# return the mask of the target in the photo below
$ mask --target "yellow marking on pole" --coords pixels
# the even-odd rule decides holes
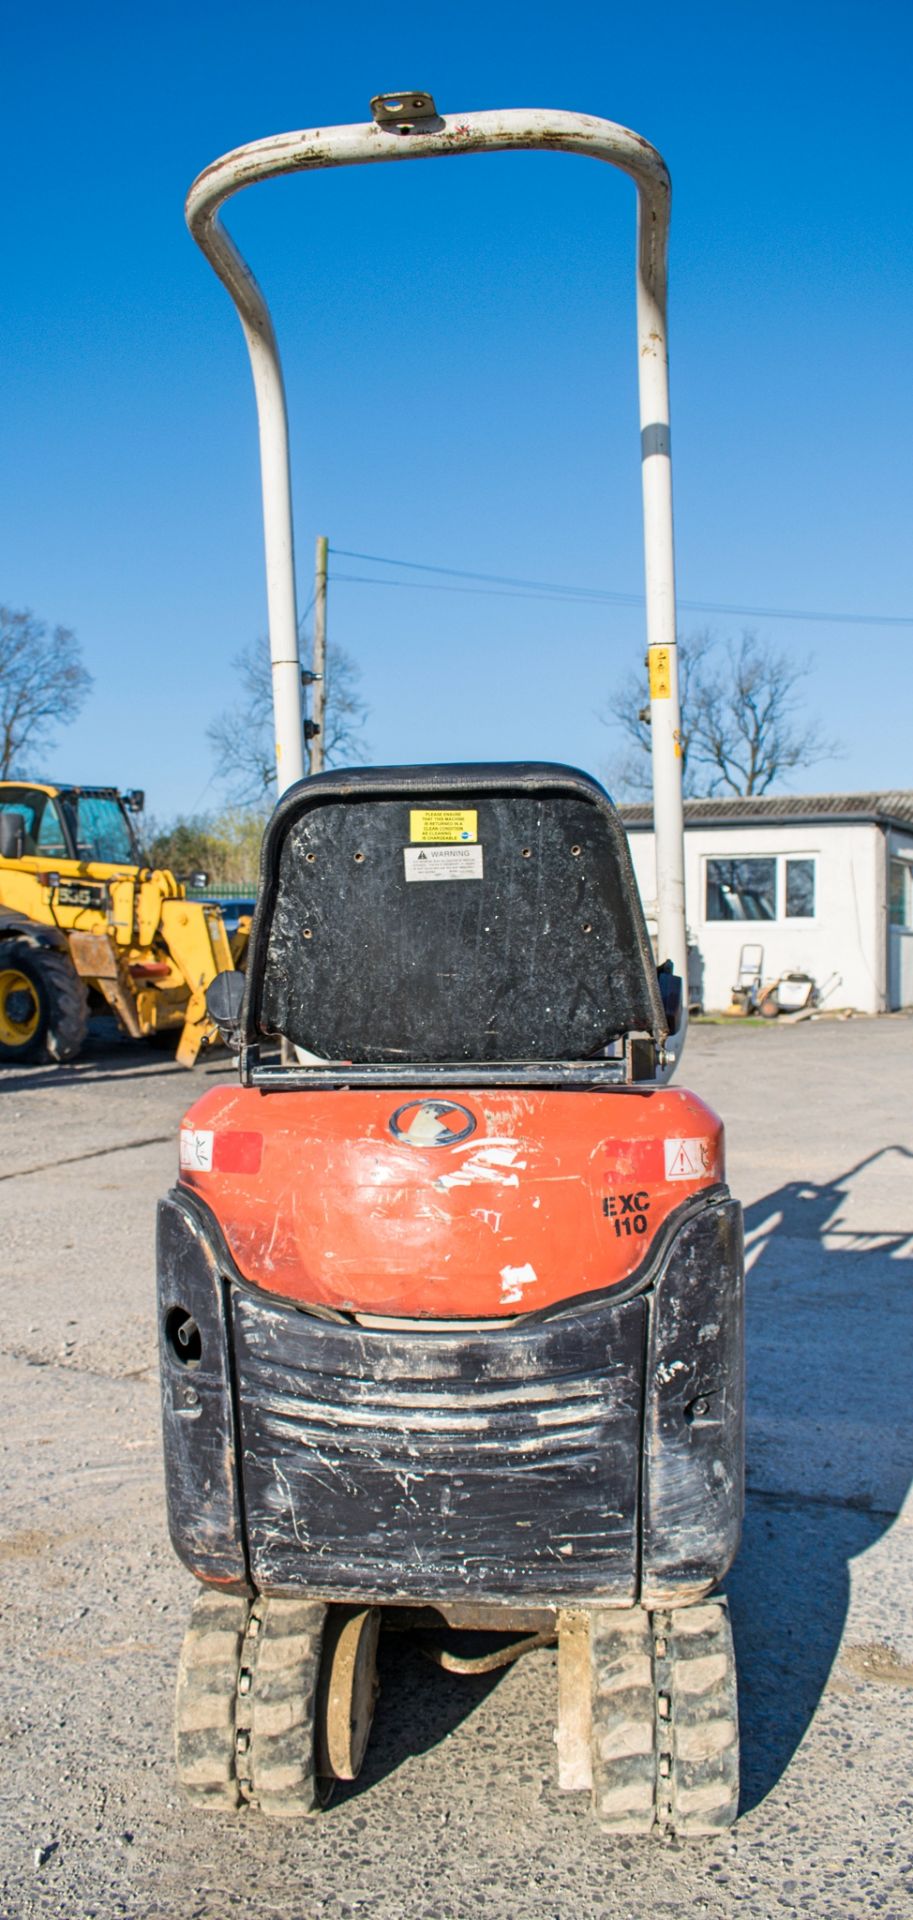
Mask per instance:
[[[649,691],[651,700],[669,699],[671,695],[671,652],[668,646],[651,646],[648,650]]]

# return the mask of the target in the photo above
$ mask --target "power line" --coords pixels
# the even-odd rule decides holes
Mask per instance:
[[[554,599],[628,607],[644,606],[644,594],[534,580],[392,558],[332,547],[332,556],[412,572],[445,575],[448,580],[478,583],[464,586],[336,573],[333,580],[351,584],[367,584],[406,588],[494,595],[501,597]],[[890,627],[913,626],[913,615],[908,616],[751,606],[681,599],[677,603],[683,611],[762,619]]]
[[[611,591],[606,589],[579,587],[502,575],[476,572],[465,569],[391,559],[387,557],[331,548],[330,552],[335,556],[375,564],[393,566],[412,571],[429,572],[466,580],[484,582],[499,586],[546,592],[562,596],[615,601],[624,604],[642,604],[643,596]]]
[[[550,601],[560,600],[566,602],[570,596],[579,604],[605,604],[604,600],[580,595],[569,596],[558,591],[554,592],[478,586],[460,586],[438,581],[398,580],[376,576],[356,575],[334,572],[330,577],[334,585],[338,583],[371,585],[417,591],[427,591]],[[628,604],[634,605],[643,604],[632,596]]]

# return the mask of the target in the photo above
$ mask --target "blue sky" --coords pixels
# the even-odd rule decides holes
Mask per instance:
[[[206,721],[233,698],[232,656],[265,625],[254,407],[243,341],[232,305],[183,227],[183,195],[198,170],[229,147],[276,131],[368,118],[370,95],[404,84],[430,88],[444,112],[505,105],[572,107],[630,124],[661,148],[674,177],[670,328],[679,592],[692,601],[913,617],[910,514],[911,310],[909,83],[913,15],[906,4],[769,6],[565,4],[311,5],[91,5],[6,14],[3,395],[1,434],[0,599],[77,629],[96,691],[38,773],[143,786],[156,816],[218,804]],[[275,183],[236,200],[227,218],[270,297],[285,358],[291,411],[300,604],[309,600],[314,535],[325,531],[336,548],[638,594],[642,577],[633,291],[634,191],[621,175],[568,156],[530,154],[464,159],[459,166],[350,169]],[[643,654],[641,610],[337,581],[330,585],[330,629],[361,665],[374,760],[553,757],[601,770],[617,744],[596,717],[611,687]],[[847,752],[793,783],[808,788],[913,785],[907,663],[913,628],[719,618],[708,620],[721,635],[754,624],[771,644],[814,657],[808,704]]]

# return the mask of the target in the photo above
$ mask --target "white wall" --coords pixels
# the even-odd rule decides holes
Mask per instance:
[[[821,986],[836,970],[843,980],[828,997],[827,1004],[875,1013],[886,1007],[885,837],[874,823],[820,823],[810,826],[786,826],[770,821],[726,827],[686,827],[686,908],[690,942],[698,947],[703,961],[703,1006],[708,1010],[728,1007],[743,944],[758,943],[763,947],[763,978],[767,981],[792,968],[809,973]],[[705,863],[708,858],[778,858],[788,855],[816,860],[815,917],[808,920],[786,920],[783,865],[778,868],[777,921],[708,922],[705,917]],[[655,900],[655,858],[653,833],[631,828],[628,839],[646,913],[650,916]]]

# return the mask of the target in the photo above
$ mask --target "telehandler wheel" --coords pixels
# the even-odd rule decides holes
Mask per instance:
[[[74,1058],[82,1048],[88,1024],[88,1001],[85,986],[75,971],[66,952],[15,937],[0,941],[0,1062],[35,1061],[43,1056],[58,1063]]]
[[[739,1790],[738,1729],[735,1659],[726,1600],[716,1600],[666,1612],[595,1610],[591,1616],[592,1738],[593,1805],[600,1824],[609,1832],[688,1836],[712,1835],[730,1826],[736,1817]]]

